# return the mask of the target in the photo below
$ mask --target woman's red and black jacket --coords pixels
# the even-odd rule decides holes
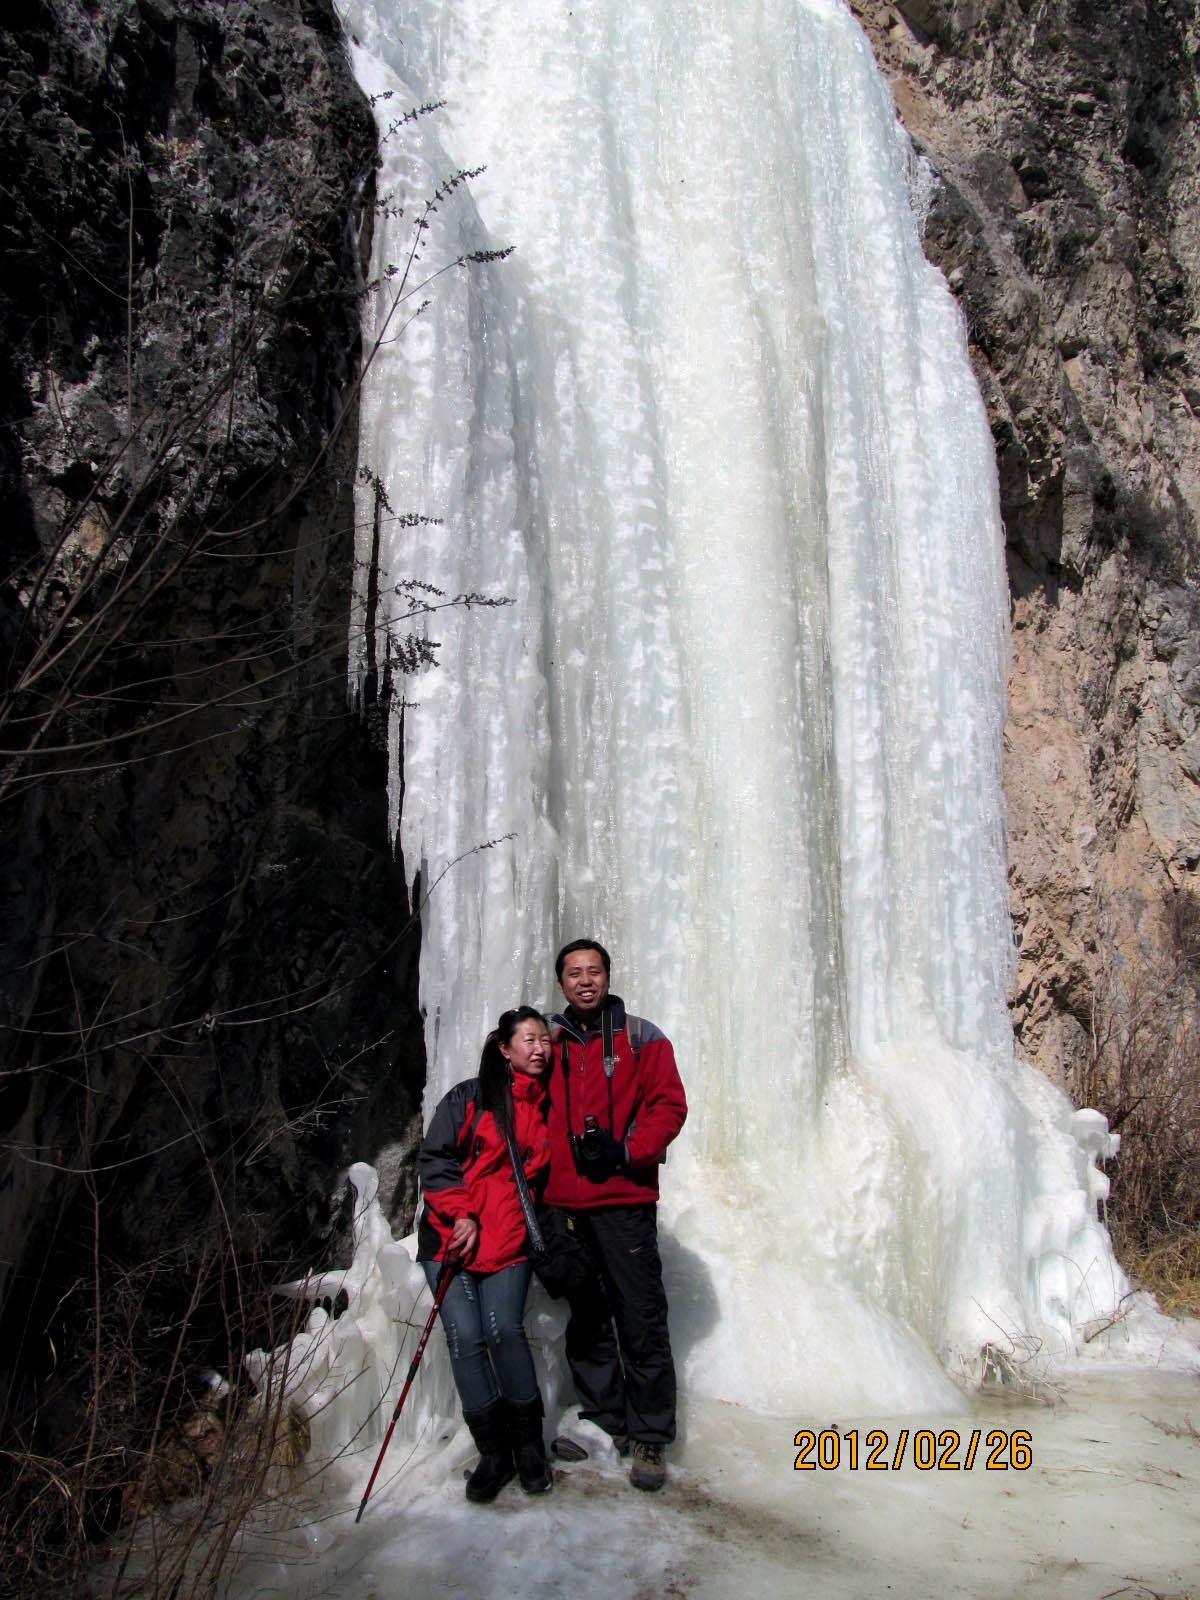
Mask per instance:
[[[456,1219],[466,1214],[475,1217],[480,1229],[476,1253],[465,1263],[473,1272],[493,1272],[528,1257],[526,1227],[506,1142],[491,1112],[480,1110],[479,1080],[473,1077],[458,1084],[439,1102],[421,1147],[418,1166],[425,1201],[418,1229],[418,1260],[441,1260]],[[515,1140],[529,1185],[535,1192],[549,1165],[549,1143],[544,1110],[545,1088],[537,1078],[514,1073],[512,1083]]]

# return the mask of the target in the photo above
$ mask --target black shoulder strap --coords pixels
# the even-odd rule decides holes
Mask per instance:
[[[520,1157],[512,1132],[508,1131],[506,1135],[507,1146],[519,1200],[524,1218],[531,1248],[535,1253],[541,1253],[545,1247]]]
[[[603,1064],[607,1087],[608,1113],[608,1132],[615,1134],[613,1078],[615,1070],[615,1056],[614,1033],[611,1007],[605,1007],[601,1020]]]
[[[626,1013],[626,1020],[627,1033],[635,1059],[639,1059],[643,1041],[642,1037],[643,1021],[641,1017]]]
[[[601,1026],[603,1065],[606,1078],[611,1082],[615,1067],[614,1028],[611,1007],[606,1006],[601,1015]]]

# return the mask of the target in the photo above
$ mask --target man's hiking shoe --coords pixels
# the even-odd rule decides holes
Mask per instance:
[[[631,1442],[627,1435],[623,1434],[610,1435],[611,1441],[617,1455],[623,1459],[629,1456],[631,1449]]]
[[[632,1486],[645,1491],[657,1491],[664,1485],[666,1474],[664,1447],[661,1443],[637,1441],[633,1444],[633,1464],[629,1476]]]
[[[577,1462],[589,1458],[587,1449],[571,1437],[564,1435],[559,1435],[551,1442],[550,1453],[555,1459],[566,1462]]]

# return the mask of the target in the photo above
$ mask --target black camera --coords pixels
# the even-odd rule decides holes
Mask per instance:
[[[595,1117],[588,1115],[584,1117],[583,1132],[578,1134],[571,1133],[571,1142],[576,1162],[586,1166],[595,1164],[602,1159],[603,1143],[599,1126]]]

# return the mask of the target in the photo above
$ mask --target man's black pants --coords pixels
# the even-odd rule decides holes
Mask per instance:
[[[667,1322],[667,1305],[657,1242],[656,1207],[652,1202],[570,1211],[576,1236],[594,1260],[596,1271],[593,1282],[569,1295],[570,1318],[566,1334],[566,1350],[583,1416],[613,1435],[625,1435],[634,1441],[667,1443],[675,1438],[676,1382]]]

